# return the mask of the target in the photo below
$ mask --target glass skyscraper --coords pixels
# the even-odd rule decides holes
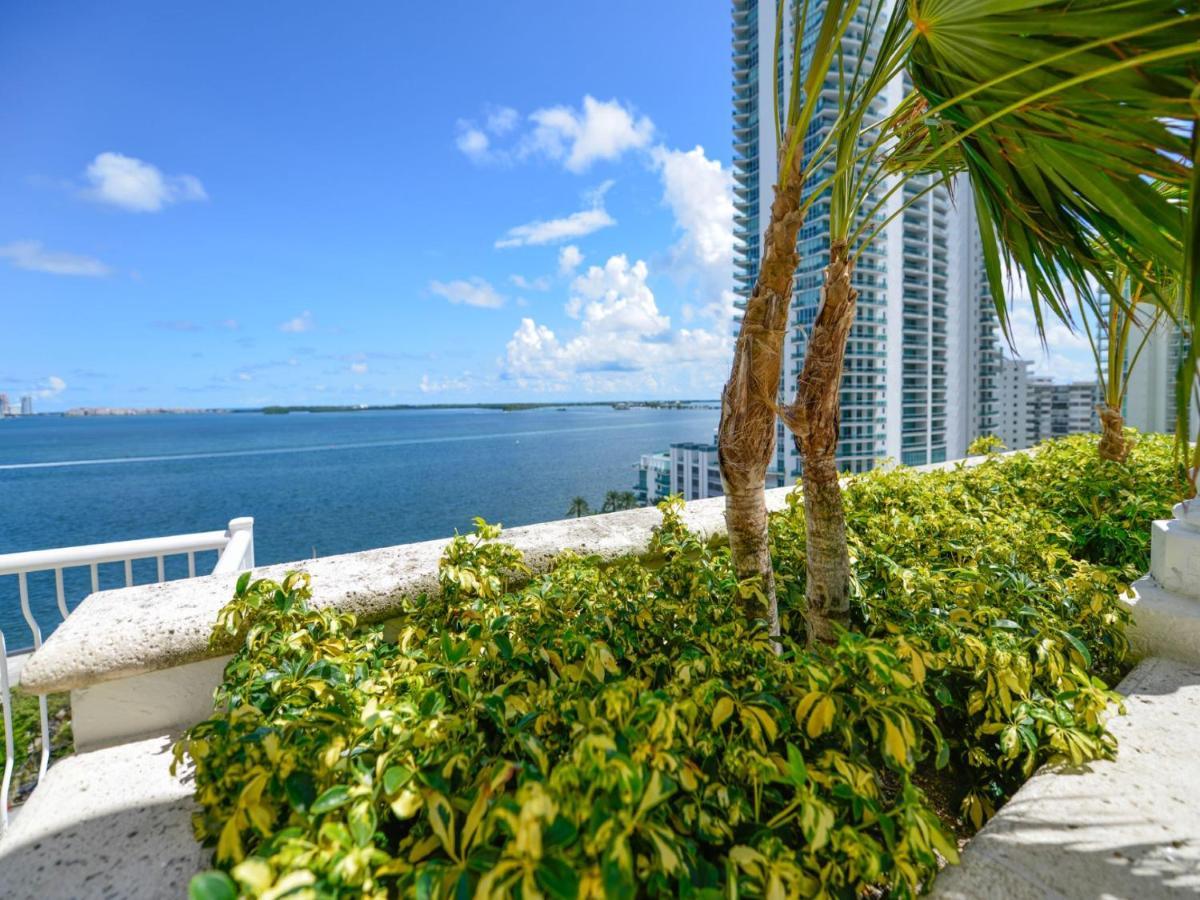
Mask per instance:
[[[975,436],[993,432],[998,424],[997,378],[1000,358],[996,322],[983,268],[972,198],[965,182],[952,192],[946,185],[932,189],[892,220],[858,256],[853,281],[858,293],[856,319],[848,340],[841,394],[840,466],[849,472],[867,471],[883,458],[914,465],[961,457]],[[776,0],[734,0],[732,40],[736,263],[737,292],[743,306],[756,280],[777,168],[772,90],[778,92],[783,109],[783,84],[772,85]],[[808,334],[818,308],[824,268],[828,260],[829,203],[820,197],[811,206],[799,236],[800,261],[793,289],[781,400],[790,401],[803,363]],[[832,69],[802,150],[811,155],[832,126],[837,112],[837,71]],[[772,484],[790,484],[798,479],[800,463],[791,438],[780,423]],[[872,36],[866,33],[866,15],[861,13],[845,34],[845,64],[852,67],[860,53],[873,54]],[[929,184],[918,179],[890,195],[875,214],[878,223],[899,210],[903,200],[917,195]],[[900,77],[889,86],[868,119],[876,119],[904,97],[906,86]],[[819,2],[809,14],[808,33],[801,35],[801,58],[807,57],[822,16]],[[791,59],[793,0],[786,1],[780,57]],[[885,180],[863,210],[868,214],[894,182]],[[824,174],[816,171],[805,186],[806,199]]]

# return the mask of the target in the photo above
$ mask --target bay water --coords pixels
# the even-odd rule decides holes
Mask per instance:
[[[256,561],[261,566],[442,537],[470,529],[473,516],[513,526],[566,517],[570,500],[578,494],[599,508],[607,491],[633,487],[639,455],[665,449],[672,441],[711,441],[719,412],[710,408],[659,409],[598,406],[505,411],[480,409],[367,411],[274,415],[258,413],[190,414],[117,417],[32,417],[0,420],[0,554],[14,552],[223,529],[236,516],[254,516]],[[10,650],[31,644],[31,635],[20,612],[16,576],[0,576],[0,622]],[[45,636],[59,621],[52,573],[29,578],[31,605]],[[90,573],[73,569],[64,578],[69,609],[90,591]],[[101,588],[124,586],[123,565],[100,566]],[[133,564],[137,584],[156,579],[154,559]],[[168,560],[167,577],[180,577],[187,571],[184,557]],[[216,560],[212,552],[197,555],[197,572],[208,573]]]

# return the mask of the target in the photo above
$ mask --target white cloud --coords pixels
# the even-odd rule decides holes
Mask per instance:
[[[474,162],[481,163],[488,161],[491,157],[490,148],[490,140],[484,132],[465,120],[459,120],[458,125],[458,134],[456,138],[456,145],[461,152]]]
[[[8,259],[15,268],[60,275],[100,277],[110,274],[111,268],[96,258],[68,253],[49,251],[44,248],[41,242],[32,240],[22,240],[0,246],[0,258]]]
[[[456,144],[459,150],[476,164],[497,163],[507,163],[512,161],[512,152],[506,149],[493,148],[491,136],[503,137],[515,129],[520,120],[520,116],[516,109],[505,106],[488,107],[482,127],[475,119],[459,119],[456,124]]]
[[[470,373],[465,372],[459,377],[431,378],[428,374],[422,375],[419,386],[421,393],[439,393],[449,391],[458,391],[467,390],[470,386]]]
[[[558,257],[558,268],[560,275],[567,276],[572,275],[582,262],[584,257],[577,245],[569,244],[560,249]]]
[[[364,362],[358,362],[350,364],[350,371],[356,374],[365,374],[368,370],[368,364]]]
[[[251,381],[253,377],[250,373],[246,372],[238,372],[237,375],[238,380],[243,382],[247,382]]]
[[[301,333],[311,331],[314,327],[312,315],[310,311],[305,311],[301,314],[280,324],[279,330],[286,333]]]
[[[430,281],[429,290],[453,303],[483,308],[498,308],[503,306],[506,298],[497,292],[489,282],[479,276],[464,280],[457,280],[449,282]]]
[[[499,249],[532,245],[543,245],[585,236],[603,228],[617,224],[604,207],[604,196],[614,183],[610,179],[586,195],[590,207],[561,218],[548,220],[538,220],[511,228],[493,245]]]
[[[694,281],[701,294],[699,301],[702,313],[713,319],[728,323],[732,321],[734,294],[732,290],[734,247],[733,222],[734,210],[732,173],[718,161],[708,159],[702,147],[697,146],[690,151],[669,150],[663,147],[655,148],[653,155],[663,183],[663,202],[671,209],[677,229],[683,234],[670,252],[673,273],[680,282]],[[685,309],[685,318],[692,311],[690,306]]]
[[[152,164],[116,152],[105,152],[99,154],[87,167],[85,176],[90,185],[82,193],[89,199],[137,212],[155,212],[172,203],[208,199],[200,180],[191,175],[166,176]]]
[[[669,319],[659,313],[653,294],[646,281],[649,272],[645,262],[639,260],[630,266],[626,256],[618,255],[610,258],[603,268],[594,265],[574,280],[566,310],[572,318],[583,319],[585,328],[592,332],[629,332],[644,337],[658,334],[670,327]]]
[[[550,277],[544,276],[539,276],[532,279],[528,279],[523,276],[518,274],[510,275],[509,281],[516,287],[527,290],[545,291],[549,289],[551,285]]]
[[[648,147],[654,133],[653,122],[647,116],[637,116],[633,109],[615,100],[599,101],[589,95],[584,97],[581,109],[564,105],[538,109],[528,117],[531,126],[498,147],[493,139],[505,137],[519,130],[520,116],[515,109],[502,106],[488,108],[481,124],[477,119],[459,119],[456,124],[456,143],[460,151],[477,164],[494,163],[507,164],[537,156],[561,162],[568,171],[581,174],[598,161],[616,161],[628,151]]]
[[[67,384],[63,379],[56,375],[52,375],[44,379],[33,392],[36,397],[46,399],[54,397],[66,390]]]
[[[501,106],[491,108],[488,112],[486,120],[486,129],[496,135],[501,136],[507,134],[515,128],[519,121],[519,113],[511,107]]]
[[[581,322],[578,333],[566,341],[531,318],[524,318],[508,343],[502,365],[503,377],[527,389],[558,391],[572,387],[591,392],[633,391],[638,393],[687,385],[707,390],[719,388],[727,365],[729,347],[728,328],[714,332],[698,329],[671,331],[670,318],[660,312],[647,281],[649,273],[645,261],[629,262],[627,256],[612,256],[603,267],[593,266],[573,281],[566,312]]]
[[[1024,284],[1017,283],[1009,298],[1011,303],[1010,324],[1014,348],[1018,356],[1032,361],[1034,374],[1051,376],[1056,382],[1096,380],[1096,369],[1090,345],[1083,331],[1075,331],[1046,310],[1044,321],[1044,345],[1039,335],[1035,316]]]
[[[598,101],[589,95],[584,97],[582,111],[565,105],[536,110],[529,118],[534,122],[534,131],[526,137],[521,150],[522,156],[534,153],[562,161],[565,168],[576,173],[584,172],[597,160],[615,161],[627,151],[648,146],[654,132],[654,125],[648,117],[636,117],[633,111],[616,100]]]

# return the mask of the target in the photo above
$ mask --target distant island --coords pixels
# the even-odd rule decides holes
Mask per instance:
[[[200,414],[229,413],[231,409],[205,408],[140,408],[118,407],[79,407],[66,410],[62,415],[69,417],[112,416],[176,415],[183,414]]]
[[[290,406],[276,405],[253,409],[232,410],[236,412],[258,412],[269,415],[279,415],[291,413],[315,413],[406,410],[473,409],[513,412],[542,409],[566,410],[570,408],[591,407],[609,407],[619,410],[640,408],[653,409],[719,409],[719,401],[707,399],[700,400],[587,401],[569,402],[456,403],[428,404],[360,405],[324,405],[316,406],[300,405]]]
[[[719,409],[719,401],[708,399],[691,400],[631,400],[609,401],[474,403],[405,404],[379,405],[275,405],[253,408],[144,408],[122,407],[75,407],[62,412],[47,414],[75,417],[128,416],[251,413],[273,415],[282,415],[292,413],[337,413],[371,411],[436,410],[469,409],[515,412],[543,409],[566,411],[571,408],[595,408],[608,407],[615,410],[644,409],[672,409],[676,410]]]

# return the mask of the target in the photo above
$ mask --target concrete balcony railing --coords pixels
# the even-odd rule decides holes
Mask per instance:
[[[223,571],[205,577],[98,592],[88,597],[24,666],[20,688],[36,694],[70,691],[77,754],[54,765],[0,843],[0,896],[184,896],[189,876],[209,865],[211,855],[192,838],[190,815],[195,808],[188,772],[170,775],[171,745],[182,730],[212,714],[212,696],[232,648],[210,647],[209,638],[218,612],[233,593],[237,574]],[[388,622],[406,599],[438,590],[437,565],[448,540],[436,540],[256,569],[255,576],[280,579],[287,570],[301,568],[313,576],[313,605],[354,613],[362,623]],[[1130,601],[1134,614],[1133,640],[1140,653],[1166,655],[1200,665],[1200,584],[1191,573],[1200,563],[1200,533],[1194,515],[1180,505],[1174,521],[1155,524],[1153,572],[1139,582]],[[654,509],[633,510],[505,530],[504,540],[521,550],[534,573],[546,570],[557,555],[566,550],[607,559],[645,554],[661,515]],[[686,503],[683,522],[703,539],[725,536],[724,499],[720,497]],[[768,508],[784,509],[791,488],[767,490]],[[918,468],[928,471],[983,462],[980,457]],[[1002,896],[959,881],[966,897]],[[1193,587],[1189,608],[1172,590]],[[1170,615],[1186,620],[1173,626],[1161,617]]]
[[[73,569],[89,569],[92,593],[100,591],[100,565],[122,563],[126,588],[134,586],[133,562],[154,558],[158,583],[166,582],[166,559],[185,556],[188,577],[196,577],[196,554],[211,551],[218,552],[213,574],[237,573],[254,565],[253,518],[233,519],[225,530],[0,555],[0,577],[16,576],[21,614],[32,637],[34,651],[43,646],[42,625],[30,603],[29,576],[34,573],[53,572],[57,610],[64,622],[70,619],[63,572]],[[14,742],[11,694],[12,682],[18,678],[29,654],[19,652],[9,657],[5,632],[0,628],[0,703],[2,707],[6,755],[0,790],[0,835],[6,830],[14,765]],[[39,780],[46,775],[51,745],[46,695],[39,697],[40,739]]]

